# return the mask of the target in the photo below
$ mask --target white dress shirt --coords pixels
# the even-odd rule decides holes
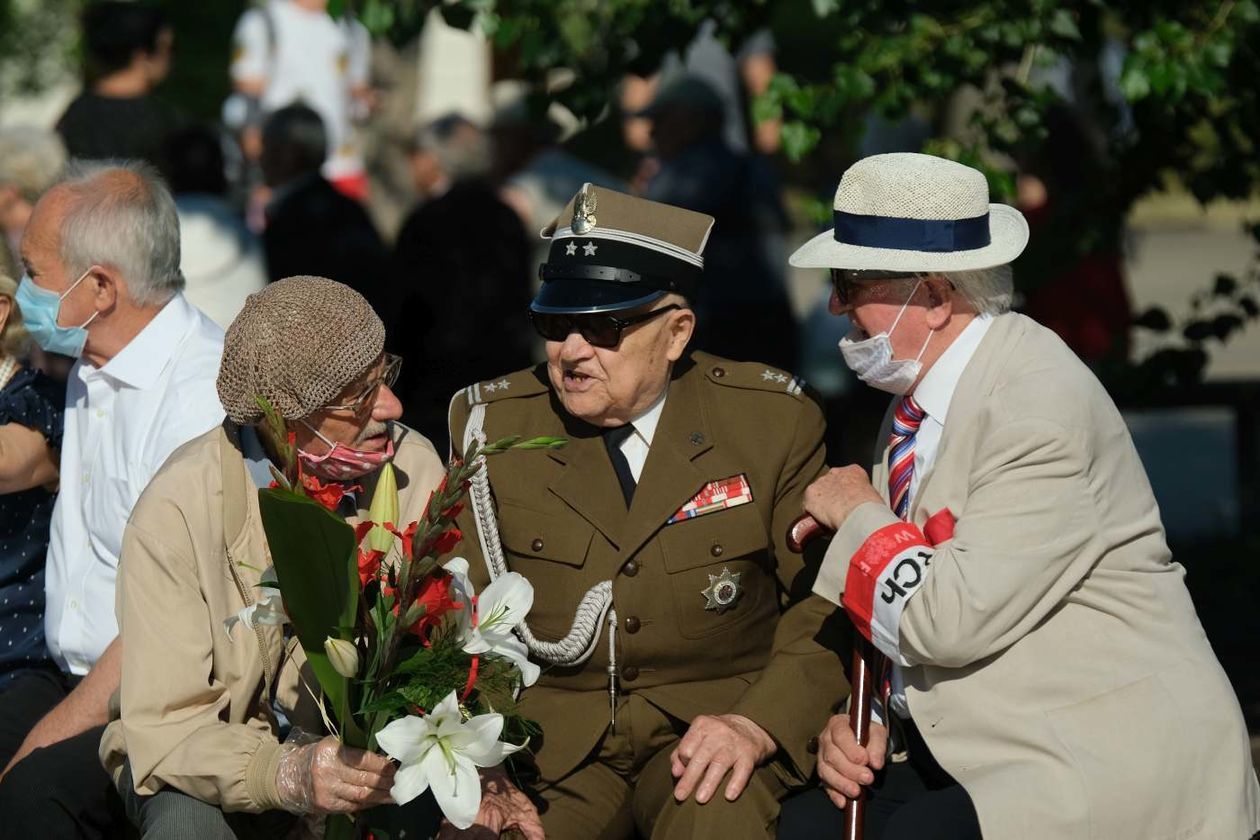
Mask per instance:
[[[100,369],[80,359],[68,377],[64,437],[60,463],[60,492],[53,512],[46,566],[46,638],[50,655],[64,672],[85,675],[118,633],[115,615],[115,581],[124,528],[135,502],[156,471],[177,447],[222,422],[224,414],[215,386],[223,345],[223,331],[188,302],[182,293],[175,296],[127,346]]]
[[[665,402],[668,389],[666,389],[648,409],[630,422],[635,431],[621,443],[620,448],[628,463],[636,483],[639,482]]]
[[[952,398],[962,375],[992,323],[992,316],[980,315],[973,319],[926,373],[913,393],[914,399],[925,414],[915,438],[915,458],[909,493],[909,504],[912,506],[922,478],[928,474],[934,464]],[[905,685],[901,665],[892,663],[890,705],[897,714],[904,718],[910,717],[905,695]]]

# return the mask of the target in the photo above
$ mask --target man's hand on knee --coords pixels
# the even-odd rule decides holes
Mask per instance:
[[[685,801],[694,793],[696,802],[702,804],[710,801],[729,770],[730,777],[725,790],[725,798],[731,802],[740,796],[756,768],[775,754],[777,745],[773,738],[754,722],[740,715],[728,714],[716,716],[702,715],[695,719],[671,755],[671,773],[678,781],[674,789],[674,796],[677,801]]]
[[[867,748],[859,745],[846,715],[832,715],[819,737],[818,768],[819,777],[829,797],[838,808],[844,808],[848,800],[858,796],[861,785],[869,785],[874,779],[874,773],[884,766],[888,737],[886,727],[872,721]]]
[[[437,840],[478,840],[483,837],[497,838],[504,831],[516,829],[528,840],[544,840],[545,836],[539,814],[530,799],[514,785],[501,767],[481,769],[482,799],[473,826],[463,832],[444,820]]]

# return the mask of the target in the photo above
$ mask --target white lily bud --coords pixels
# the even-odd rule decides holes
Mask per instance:
[[[341,676],[352,679],[358,676],[359,656],[356,646],[351,642],[346,640],[327,637],[324,642],[325,653],[334,669]]]
[[[369,549],[384,552],[388,552],[395,542],[395,536],[383,526],[387,523],[401,531],[399,520],[400,508],[397,484],[392,462],[386,462],[380,469],[378,479],[371,499],[368,518],[375,526],[367,534],[367,544]]]

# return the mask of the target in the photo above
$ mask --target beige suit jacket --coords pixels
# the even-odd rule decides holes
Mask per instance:
[[[229,634],[222,623],[253,600],[261,572],[271,565],[255,485],[245,469],[235,427],[228,423],[195,438],[174,452],[141,495],[125,531],[118,576],[117,609],[123,653],[121,688],[111,701],[111,717],[100,746],[101,761],[116,780],[128,759],[136,791],[145,796],[169,786],[228,811],[258,812],[283,807],[274,781],[281,753],[271,695],[294,724],[319,735],[323,730],[319,713],[299,678],[306,659],[295,639],[286,645],[281,627],[237,625]],[[445,471],[431,444],[417,433],[395,423],[395,458],[401,511],[417,519]],[[377,476],[362,478],[361,503],[370,500]],[[367,512],[362,508],[348,522],[360,522]],[[317,684],[308,669],[303,681],[312,686]]]
[[[1151,488],[1121,416],[1097,380],[1053,333],[1019,314],[998,316],[964,373],[954,395],[934,469],[922,478],[909,518],[919,527],[944,508],[957,517],[953,537],[936,546],[918,584],[906,594],[896,644],[905,663],[908,707],[935,757],[964,786],[975,804],[985,839],[1092,838],[1099,840],[1245,840],[1260,827],[1260,795],[1238,702],[1201,628],[1183,581],[1185,569],[1171,559]],[[853,512],[833,540],[814,590],[837,604],[842,600],[851,557],[896,528],[897,518],[887,507],[868,502]],[[887,496],[887,452],[883,449],[874,467],[873,482]]]

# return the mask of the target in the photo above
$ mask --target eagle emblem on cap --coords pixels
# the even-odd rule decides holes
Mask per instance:
[[[595,194],[589,191],[589,185],[585,185],[576,197],[571,227],[574,233],[581,235],[590,231],[598,223],[595,213],[597,206],[597,202]]]

